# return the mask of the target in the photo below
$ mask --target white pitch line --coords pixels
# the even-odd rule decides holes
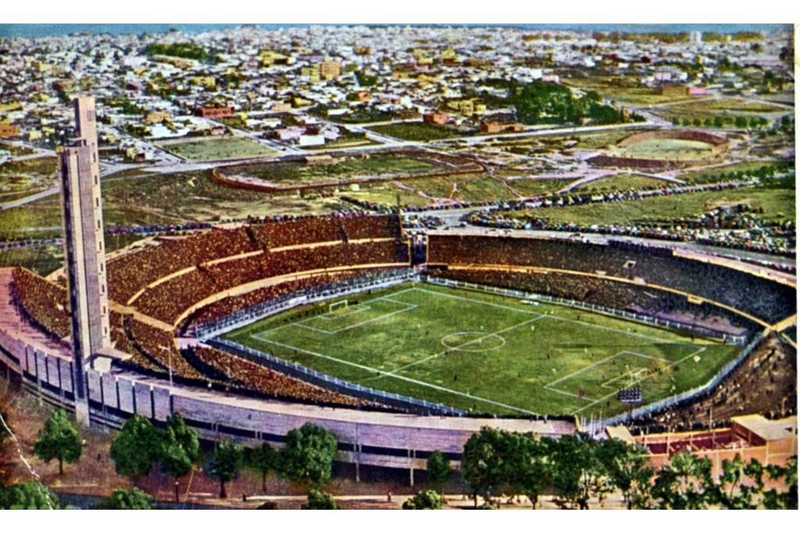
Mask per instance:
[[[367,324],[385,319],[417,308],[419,306],[406,304],[406,308],[392,312],[345,327],[334,330],[326,330],[313,327],[300,323],[294,323],[296,326],[308,329],[320,333],[328,335],[338,334],[338,333],[362,326]]]
[[[666,344],[683,345],[695,347],[698,346],[692,343],[670,340],[636,332],[632,332],[586,322],[579,320],[562,317],[554,315],[547,315],[551,319],[570,322],[580,324],[591,327],[614,332],[626,335],[638,337],[651,341]]]
[[[274,327],[270,329],[251,334],[252,338],[260,339],[259,335],[271,333],[291,326],[297,325],[316,318],[321,318],[329,314],[330,312],[325,313],[327,314],[318,315],[305,319]],[[362,303],[358,306],[369,304],[367,303],[386,299],[387,297],[391,297],[405,293],[414,289],[415,288],[407,288],[386,296],[373,298]],[[403,303],[404,305],[408,305],[408,303],[397,301]]]
[[[351,307],[347,312],[336,316],[335,318],[330,316],[331,312],[318,316],[313,318],[321,319],[327,321],[332,321],[353,315],[372,309],[370,306],[362,305]]]
[[[631,332],[586,322],[579,320],[562,317],[555,315],[547,315],[546,317],[557,320],[566,321],[584,325],[627,335],[639,337],[661,343],[682,345],[697,346],[691,343],[669,340],[635,332]],[[470,302],[482,304],[508,310],[531,314],[536,314],[529,311],[484,301],[423,289],[417,288],[410,288],[410,290],[424,292],[430,294],[434,294],[446,297]],[[483,292],[485,294],[490,295],[493,293]]]
[[[493,307],[530,315],[542,316],[542,314],[540,314],[526,310],[498,304],[490,302],[463,297],[419,288],[413,288],[411,290],[458,300],[481,304]]]
[[[617,393],[613,392],[579,409],[572,413],[573,416],[588,408],[611,397]],[[706,349],[705,347],[701,347],[700,349],[673,363],[666,367],[672,367],[679,364],[688,359],[696,355],[705,351]],[[651,373],[634,383],[635,384],[639,384],[654,374],[655,373]]]
[[[288,349],[293,350],[354,367],[371,372],[389,376],[396,379],[442,391],[474,400],[502,407],[531,415],[538,415],[537,413],[517,407],[494,401],[466,393],[461,392],[410,378],[391,374],[377,369],[312,351],[311,351],[257,336],[256,337],[262,341],[284,347]]]
[[[489,337],[498,335],[524,325],[529,324],[545,317],[544,315],[539,315],[539,316],[508,327],[492,333],[488,333],[480,337],[440,352],[429,356],[393,370],[388,374],[392,375],[398,372],[419,364],[424,363],[430,360],[441,356],[451,351],[455,351],[465,346],[472,344]]]

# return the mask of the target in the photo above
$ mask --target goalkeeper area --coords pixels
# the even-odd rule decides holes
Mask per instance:
[[[629,409],[619,401],[619,390],[639,386],[646,404],[704,384],[738,353],[739,347],[635,322],[563,306],[474,291],[417,283],[411,283],[299,307],[225,334],[227,338],[247,346],[357,384],[443,404],[478,414],[610,416]]]

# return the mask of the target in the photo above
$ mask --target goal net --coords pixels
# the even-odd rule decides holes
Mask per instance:
[[[348,305],[348,301],[347,300],[344,300],[335,302],[329,304],[329,313],[332,313],[336,311],[347,309]]]

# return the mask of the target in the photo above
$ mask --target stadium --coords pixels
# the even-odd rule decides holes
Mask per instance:
[[[726,137],[702,131],[688,130],[659,130],[635,134],[621,140],[604,154],[591,158],[590,162],[599,167],[614,167],[664,170],[675,169],[723,162],[730,144]]]
[[[124,356],[114,361],[110,372],[87,371],[90,415],[93,422],[117,427],[133,412],[161,420],[177,409],[206,436],[277,440],[297,421],[314,420],[336,431],[351,461],[394,467],[414,467],[430,450],[443,450],[457,458],[469,433],[484,425],[558,435],[600,420],[603,425],[648,416],[710,393],[771,335],[786,329],[795,314],[795,287],[764,275],[757,266],[747,270],[668,249],[611,241],[604,243],[455,231],[429,233],[427,242],[406,238],[398,215],[338,214],[319,217],[286,217],[225,226],[131,246],[107,260],[113,348]],[[2,288],[11,297],[3,317],[16,317],[15,329],[0,329],[3,363],[20,373],[27,388],[68,409],[73,399],[69,348],[70,312],[63,274],[45,279],[20,267],[2,272]]]

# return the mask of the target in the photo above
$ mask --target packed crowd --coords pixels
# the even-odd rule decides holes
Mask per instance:
[[[178,239],[168,239],[156,246],[146,248],[141,251],[119,257],[108,262],[108,282],[111,300],[124,304],[140,290],[149,284],[174,272],[223,257],[232,256],[258,250],[243,230],[227,230],[215,229],[208,232]]]
[[[245,284],[275,277],[310,271],[340,267],[385,264],[409,264],[408,247],[402,243],[393,241],[369,241],[345,244],[341,243],[333,245],[285,250],[255,255],[209,265],[202,265],[182,275],[175,277],[144,291],[133,303],[140,312],[170,324],[175,324],[183,313],[193,305],[208,297]]]
[[[382,271],[382,269],[365,269],[361,270],[317,275],[263,287],[244,294],[225,298],[212,303],[200,309],[189,318],[187,328],[195,327],[211,323],[266,302],[277,302],[279,298],[289,295],[296,295],[310,289],[317,291],[323,291],[336,285],[349,280],[362,278],[366,275]]]
[[[190,379],[199,379],[203,376],[184,358],[177,346],[173,332],[160,329],[127,315],[124,323],[125,329],[131,339],[133,346],[148,356],[164,369],[170,370],[179,377]]]
[[[68,297],[65,289],[23,268],[17,267],[12,271],[12,298],[30,320],[51,335],[58,339],[67,338],[71,332],[71,326]]]
[[[587,272],[645,282],[681,291],[725,304],[771,323],[775,323],[796,312],[795,289],[788,285],[719,265],[673,256],[671,250],[630,244],[623,242],[604,245],[554,239],[526,239],[510,237],[492,237],[473,235],[430,235],[429,240],[429,264],[459,264],[463,265],[484,264],[515,265]]]
[[[254,220],[250,224],[233,229],[216,229],[180,239],[165,238],[162,243],[133,253],[121,256],[108,263],[108,281],[112,300],[126,304],[136,293],[150,284],[177,271],[232,256],[287,246],[337,241],[346,242],[350,240],[391,238],[400,241],[400,224],[396,216],[375,216],[359,214],[337,214],[327,217],[277,217]]]
[[[141,369],[152,372],[160,373],[165,370],[144,353],[139,350],[134,344],[125,328],[125,316],[116,312],[112,311],[110,315],[111,337],[112,343],[116,349],[131,356],[131,361],[130,365],[135,368]]]
[[[254,239],[267,249],[296,245],[340,241],[346,242],[361,239],[384,239],[389,238],[400,239],[400,224],[397,216],[378,216],[347,212],[325,217],[306,216],[300,217],[289,216],[250,220],[250,228]]]
[[[350,406],[370,406],[368,402],[324,389],[301,380],[275,371],[269,368],[211,347],[199,345],[187,349],[193,356],[203,363],[216,369],[246,389],[281,399],[288,399],[309,402]]]

